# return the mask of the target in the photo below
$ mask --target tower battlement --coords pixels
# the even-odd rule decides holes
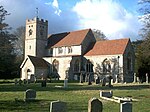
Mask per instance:
[[[28,19],[26,20],[26,24],[34,23],[35,21],[37,23],[48,24],[48,20],[40,19],[36,17],[33,19]]]

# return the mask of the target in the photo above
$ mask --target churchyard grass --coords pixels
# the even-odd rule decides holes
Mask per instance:
[[[0,86],[0,112],[49,112],[49,106],[51,101],[58,100],[62,101],[67,103],[68,112],[87,112],[88,108],[88,103],[89,99],[93,97],[100,98],[99,95],[99,90],[112,90],[114,96],[130,97],[136,99],[140,100],[139,101],[133,102],[133,112],[150,112],[150,106],[149,108],[150,102],[150,84],[115,84],[113,88],[105,87],[103,87],[100,85],[91,84],[93,85],[87,85],[87,83],[82,84],[78,83],[70,83],[68,84],[68,88],[63,88],[63,82],[58,82],[60,83],[47,83],[47,87],[41,87],[41,83],[30,84],[22,85],[16,85],[13,83],[1,83]],[[100,99],[102,101],[103,105],[103,112],[119,112],[120,104],[113,102]],[[25,91],[28,89],[32,89],[36,90],[36,100],[34,101],[30,101],[26,102],[24,101],[25,97]]]

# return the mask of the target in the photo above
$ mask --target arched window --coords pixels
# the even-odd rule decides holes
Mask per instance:
[[[80,72],[80,61],[78,60],[76,60],[74,64],[74,71],[76,72]]]
[[[53,71],[54,72],[58,72],[59,70],[59,61],[58,61],[55,59],[52,64],[53,66],[52,72]]]
[[[104,59],[103,63],[102,61],[103,73],[110,73],[111,71],[110,59],[109,61],[106,57],[106,59]]]
[[[86,72],[93,72],[93,63],[89,60],[87,60],[86,67]]]

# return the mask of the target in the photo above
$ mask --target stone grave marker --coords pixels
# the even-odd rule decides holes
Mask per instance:
[[[120,112],[132,112],[132,103],[130,102],[123,102],[125,103],[121,103],[120,106]]]
[[[26,89],[26,93],[25,100],[29,101],[30,100],[35,100],[36,96],[36,91],[32,89],[28,89],[27,91]]]
[[[114,76],[116,77],[116,79],[115,83],[118,83],[118,75]]]
[[[100,83],[100,79],[99,76],[96,80],[96,84],[99,84]]]
[[[149,80],[148,73],[146,73],[146,83],[149,83]]]
[[[96,98],[91,98],[88,103],[88,112],[102,112],[103,108],[102,102],[98,99]]]
[[[112,87],[112,83],[111,82],[112,76],[107,77],[109,78],[109,81],[108,86],[111,87]]]
[[[134,73],[134,81],[132,82],[136,83],[137,81],[136,73]]]
[[[46,80],[42,80],[41,85],[41,87],[46,87]]]
[[[68,86],[68,79],[65,79],[64,82],[64,88],[67,88]]]
[[[102,80],[102,86],[106,86],[106,79],[105,76]]]
[[[59,101],[52,101],[50,104],[50,112],[67,112],[67,107],[66,103],[58,100]]]
[[[104,97],[111,98],[113,95],[113,91],[100,91],[100,97]]]

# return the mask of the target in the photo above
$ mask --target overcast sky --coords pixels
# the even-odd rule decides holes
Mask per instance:
[[[107,36],[108,39],[113,39],[124,38],[128,37],[132,39],[130,40],[135,40],[139,39],[138,34],[140,27],[140,23],[138,20],[138,16],[137,9],[138,11],[138,6],[137,4],[138,0],[0,0],[0,5],[4,6],[4,7],[11,15],[7,16],[6,18],[6,22],[14,29],[20,26],[25,25],[25,21],[27,18],[30,19],[34,18],[36,15],[36,9],[38,6],[39,12],[38,14],[39,18],[40,18],[48,20],[49,24],[49,33],[52,34],[56,33],[72,31],[77,30],[89,28],[102,30],[101,31]]]

